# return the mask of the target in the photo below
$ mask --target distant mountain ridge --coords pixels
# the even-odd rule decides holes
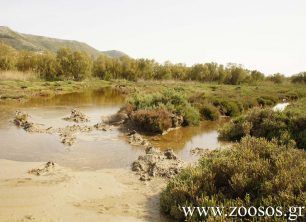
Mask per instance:
[[[81,50],[86,52],[95,57],[100,56],[98,55],[104,54],[111,57],[116,58],[124,56],[128,56],[124,53],[116,50],[100,51],[96,49],[85,43],[73,40],[67,40],[47,37],[29,34],[25,34],[14,31],[8,27],[4,26],[0,26],[0,41],[18,50],[37,51],[37,52],[42,51],[50,51],[55,52],[59,49],[65,47],[69,48],[73,50]]]

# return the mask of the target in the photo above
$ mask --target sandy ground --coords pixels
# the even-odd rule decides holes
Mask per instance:
[[[159,202],[158,195],[163,186],[165,186],[165,182],[158,179],[146,184],[138,180],[137,176],[127,169],[106,169],[95,171],[75,171],[56,165],[50,171],[38,176],[27,173],[30,169],[43,167],[45,163],[33,162],[19,162],[7,160],[0,160],[0,221],[75,221],[122,221],[126,222],[131,221],[167,221],[159,214]]]

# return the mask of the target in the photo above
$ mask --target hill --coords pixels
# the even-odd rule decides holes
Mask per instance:
[[[8,27],[4,26],[0,26],[0,42],[7,44],[18,50],[38,51],[50,51],[55,52],[59,49],[65,47],[69,48],[73,50],[81,50],[86,52],[95,57],[101,54],[104,54],[114,58],[117,58],[122,56],[126,56],[126,54],[122,52],[114,50],[104,51],[100,51],[92,47],[85,43],[73,40],[66,40],[54,38],[47,37],[21,33],[14,31]]]

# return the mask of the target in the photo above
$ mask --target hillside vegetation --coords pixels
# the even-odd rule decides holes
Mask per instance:
[[[67,80],[71,80],[80,81],[89,77],[97,77],[103,80],[120,79],[124,79],[132,81],[145,80],[175,80],[204,82],[233,85],[247,84],[256,85],[266,81],[278,84],[290,81],[296,84],[305,84],[305,80],[306,76],[305,72],[300,73],[290,78],[290,79],[281,74],[277,73],[267,77],[259,71],[247,69],[240,65],[234,64],[223,65],[215,63],[210,63],[196,64],[192,66],[187,66],[184,64],[175,64],[168,62],[160,64],[153,60],[145,59],[134,59],[127,56],[123,56],[119,58],[114,58],[104,55],[100,55],[94,59],[88,52],[81,50],[76,51],[69,48],[59,48],[55,54],[51,51],[36,52],[21,50],[17,50],[10,46],[0,42],[0,71],[11,71],[32,72],[37,74],[42,79],[50,81]],[[116,51],[111,51],[112,54],[116,54]],[[264,98],[263,103],[267,102]]]
[[[77,41],[71,40],[66,40],[41,36],[26,34],[16,32],[5,26],[0,26],[0,41],[12,47],[17,50],[23,50],[36,52],[49,51],[56,53],[59,49],[64,48],[68,48],[74,51],[83,51],[94,57],[97,57],[102,54],[112,57],[116,58],[127,55],[119,51],[114,50],[104,51],[100,51],[92,47],[85,43]]]

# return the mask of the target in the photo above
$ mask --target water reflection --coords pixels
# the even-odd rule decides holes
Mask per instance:
[[[51,160],[64,166],[68,166],[74,168],[91,168],[95,169],[106,168],[114,168],[129,167],[130,163],[138,157],[142,150],[131,146],[121,138],[121,133],[116,129],[107,132],[101,131],[93,131],[89,133],[77,134],[77,140],[75,145],[68,147],[61,144],[58,135],[28,133],[16,127],[11,121],[14,117],[15,110],[20,109],[30,114],[32,121],[46,126],[59,127],[75,124],[63,120],[62,118],[69,115],[72,108],[76,107],[90,117],[90,122],[85,124],[92,125],[101,121],[101,116],[107,116],[116,113],[120,108],[125,98],[116,91],[109,88],[104,89],[87,91],[80,93],[73,93],[61,95],[49,98],[36,98],[29,101],[24,104],[19,104],[7,106],[1,106],[0,119],[0,158],[21,161],[47,161]]]
[[[125,98],[118,91],[113,89],[109,87],[105,87],[97,90],[87,90],[83,92],[79,93],[70,93],[56,96],[52,97],[44,97],[36,98],[32,99],[26,103],[25,103],[23,107],[46,106],[106,106],[122,104]]]
[[[163,149],[173,148],[184,160],[188,161],[192,161],[198,158],[192,154],[191,156],[190,150],[197,147],[201,148],[212,149],[216,149],[221,148],[221,146],[228,144],[218,140],[218,135],[217,128],[219,127],[229,120],[224,118],[219,121],[205,121],[201,122],[199,126],[187,127],[180,128],[176,130],[171,131],[167,134],[162,136],[156,136],[152,138],[148,137],[148,138],[152,144]]]

